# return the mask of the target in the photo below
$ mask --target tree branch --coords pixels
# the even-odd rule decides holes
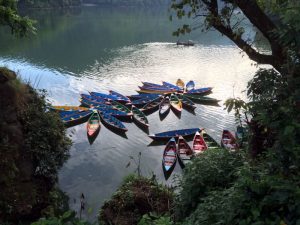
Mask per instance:
[[[255,0],[235,0],[235,2],[239,8],[243,11],[244,14],[257,29],[266,37],[269,42],[271,46],[272,54],[275,58],[276,64],[282,64],[287,61],[285,49],[283,47],[274,36],[275,35],[272,35],[274,31],[278,30],[278,28],[275,23],[271,20],[259,6]]]
[[[274,37],[272,38],[270,37],[271,33],[276,27],[268,17],[264,13],[259,7],[253,0],[235,0],[236,3],[244,13],[246,17],[248,17],[250,21],[254,25],[260,30],[264,30],[262,33],[268,39],[271,45],[272,51],[272,55],[261,54],[243,39],[242,39],[241,35],[236,34],[232,28],[228,25],[227,27],[222,21],[218,11],[218,5],[217,0],[210,0],[212,1],[203,0],[203,2],[207,7],[208,11],[213,15],[213,19],[210,20],[211,25],[217,30],[226,36],[231,40],[241,49],[253,60],[260,64],[270,64],[276,69],[280,71],[282,63],[283,56],[283,52],[281,47],[278,43],[274,41]],[[257,11],[259,11],[258,14],[260,16],[257,16]],[[265,18],[265,21],[260,21]],[[265,30],[263,29],[265,26]]]

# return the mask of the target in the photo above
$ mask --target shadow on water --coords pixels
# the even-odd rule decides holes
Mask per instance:
[[[133,121],[132,116],[123,116],[119,117],[116,117],[117,119],[123,122],[127,123],[131,123]]]
[[[196,108],[183,107],[186,111],[196,116],[195,109]]]
[[[198,100],[200,101],[195,100],[195,102],[193,99],[194,102],[200,105],[206,105],[210,106],[221,107],[221,104],[220,106],[218,102],[206,102],[202,101]]]
[[[168,180],[172,173],[175,167],[177,162],[176,161],[168,171],[165,170],[163,163],[162,162],[162,167],[165,180]]]
[[[128,138],[125,131],[122,131],[118,129],[114,128],[111,127],[106,125],[107,124],[102,123],[104,127],[111,131],[112,132],[126,139],[128,139]]]
[[[144,133],[149,134],[149,127],[148,126],[144,126],[141,124],[140,124],[134,120],[133,119],[133,123],[144,132]]]
[[[88,140],[91,146],[95,140],[98,136],[101,129],[101,126],[100,129],[97,130],[96,133],[92,136],[91,137],[87,135]]]
[[[147,145],[147,146],[151,147],[149,146],[159,146],[164,145],[169,141],[167,140],[158,140],[160,141],[153,140],[152,142]]]
[[[168,115],[170,111],[170,108],[166,113],[162,114],[159,113],[159,117],[162,122]]]
[[[158,110],[158,107],[154,107],[153,109],[150,109],[146,111],[144,111],[144,114],[147,116],[152,114]]]
[[[174,109],[173,108],[172,106],[171,109],[175,115],[178,119],[181,119],[181,110],[180,112]]]
[[[65,125],[66,128],[69,128],[79,125],[88,121],[89,117],[85,117],[78,120],[75,120],[71,122],[69,122],[66,124]]]
[[[177,160],[182,170],[183,169],[185,168],[185,163],[184,165],[183,159],[180,158],[178,154],[178,160]]]

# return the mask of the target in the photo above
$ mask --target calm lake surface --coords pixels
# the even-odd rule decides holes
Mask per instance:
[[[80,94],[89,91],[107,92],[109,90],[114,90],[127,95],[135,94],[142,81],[158,83],[165,80],[174,83],[179,77],[185,81],[194,80],[197,87],[212,86],[214,91],[210,96],[221,100],[221,107],[198,105],[194,115],[184,110],[180,119],[170,112],[167,118],[162,121],[159,120],[158,112],[149,115],[150,133],[154,133],[185,128],[204,127],[209,134],[219,142],[223,128],[234,130],[234,117],[223,109],[223,104],[226,99],[233,96],[245,98],[243,91],[256,69],[246,55],[242,57],[240,50],[227,39],[216,32],[203,33],[196,31],[189,35],[180,38],[180,40],[193,40],[197,44],[192,47],[176,46],[177,37],[171,35],[182,22],[169,22],[167,9],[107,8],[84,7],[67,11],[36,11],[28,14],[39,21],[37,35],[33,37],[20,40],[11,37],[6,29],[0,30],[0,65],[17,71],[23,79],[31,82],[34,87],[47,90],[51,102],[56,105],[78,105]],[[174,175],[182,173],[178,164],[168,181],[164,181],[161,163],[164,146],[148,146],[152,140],[133,123],[125,123],[128,130],[126,139],[103,127],[93,145],[89,144],[86,133],[86,123],[67,129],[73,143],[70,153],[71,157],[64,165],[59,174],[59,187],[69,195],[71,208],[78,211],[80,207],[79,197],[83,192],[87,201],[87,209],[83,215],[90,220],[95,220],[100,206],[117,188],[125,175],[132,173],[137,168],[130,156],[137,160],[139,152],[141,152],[141,170],[143,175],[150,175],[154,173],[159,181],[171,185]],[[130,161],[130,166],[125,168]]]

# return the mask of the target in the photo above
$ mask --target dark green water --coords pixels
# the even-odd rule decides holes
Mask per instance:
[[[19,40],[12,38],[5,29],[0,31],[0,65],[16,70],[24,80],[29,80],[36,88],[43,88],[48,91],[50,101],[57,105],[78,105],[79,93],[90,91],[106,92],[111,89],[122,93],[126,95],[135,94],[138,86],[143,81],[159,83],[163,80],[174,83],[179,77],[185,81],[194,80],[197,87],[210,86],[214,87],[212,96],[222,100],[219,107],[198,105],[194,115],[184,110],[180,120],[171,112],[166,119],[161,122],[157,112],[152,114],[148,117],[150,125],[150,134],[175,129],[198,127],[204,127],[218,142],[223,128],[234,129],[234,117],[223,110],[223,103],[225,99],[233,96],[244,98],[243,91],[256,68],[251,66],[251,62],[246,56],[242,57],[239,50],[228,40],[215,32],[201,33],[197,31],[179,39],[184,40],[192,39],[197,44],[192,47],[183,47],[174,45],[177,39],[170,34],[180,25],[178,21],[172,22],[168,21],[168,13],[166,9],[111,8],[96,8],[88,7],[66,11],[34,11],[29,14],[39,21],[37,35],[30,38]],[[93,145],[89,145],[86,135],[86,123],[67,130],[73,141],[70,159],[66,162],[59,175],[59,187],[70,196],[70,206],[78,212],[80,193],[84,193],[86,197],[88,208],[84,213],[84,217],[94,220],[103,201],[109,198],[116,189],[124,176],[134,171],[136,167],[133,161],[130,167],[126,168],[131,156],[136,159],[140,151],[142,155],[141,162],[142,175],[149,175],[154,173],[159,180],[171,185],[174,175],[182,173],[180,167],[176,166],[174,173],[168,181],[164,181],[161,165],[163,146],[146,146],[151,142],[150,138],[133,123],[125,123],[128,130],[126,138],[113,133],[102,126],[100,133]]]

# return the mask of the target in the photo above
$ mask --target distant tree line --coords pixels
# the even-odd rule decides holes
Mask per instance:
[[[167,0],[115,0],[19,0],[18,3],[18,7],[25,8],[46,8],[69,7],[80,6],[86,4],[105,5],[109,5],[132,6],[136,5],[141,6],[155,6],[166,5],[171,1]]]

